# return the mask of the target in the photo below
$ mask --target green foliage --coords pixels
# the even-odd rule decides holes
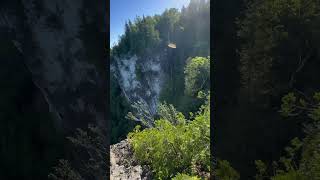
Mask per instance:
[[[255,162],[256,168],[258,172],[258,173],[255,177],[256,180],[263,180],[266,176],[267,172],[267,168],[266,164],[262,161],[260,160],[256,160]]]
[[[243,18],[237,21],[239,29],[238,34],[242,42],[241,48],[239,50],[241,64],[240,69],[243,84],[247,89],[250,97],[257,99],[257,95],[261,96],[266,94],[273,95],[282,91],[287,87],[293,87],[298,81],[298,75],[312,73],[306,70],[306,66],[315,58],[312,54],[318,49],[319,41],[313,37],[318,37],[320,33],[319,28],[316,24],[319,24],[320,3],[316,0],[267,0],[262,2],[258,1],[248,1],[248,8]]]
[[[165,179],[174,177],[179,172],[194,175],[204,171],[205,172],[209,172],[210,168],[210,110],[209,98],[208,101],[203,105],[190,122],[180,113],[175,110],[173,106],[164,104],[160,106],[160,119],[156,120],[153,128],[144,129],[142,131],[138,128],[133,132],[128,135],[129,140],[134,150],[135,157],[143,164],[149,164],[152,168],[157,178],[163,178]],[[165,113],[169,111],[169,115]]]
[[[307,114],[313,121],[319,121],[320,119],[320,104],[319,93],[315,93],[312,100],[308,99],[306,99],[303,97],[298,97],[293,93],[289,93],[282,98],[282,103],[280,112],[285,116],[295,116],[300,115],[303,113]]]
[[[210,27],[208,22],[210,21],[210,11],[209,9],[210,1],[206,0],[202,0],[200,1],[192,1],[187,8],[183,8],[181,12],[173,8],[165,10],[161,15],[142,17],[137,17],[134,22],[128,21],[125,25],[125,33],[121,36],[117,45],[113,47],[113,51],[119,56],[129,54],[143,55],[148,50],[156,48],[160,45],[166,48],[169,42],[176,42],[186,47],[185,49],[191,50],[192,56],[196,54],[201,55],[208,55],[209,51]],[[202,21],[198,21],[201,17]]]
[[[188,58],[187,63],[184,69],[184,82],[183,86],[184,90],[184,94],[179,92],[179,94],[172,94],[172,91],[179,89],[179,85],[175,83],[173,85],[175,78],[179,79],[179,76],[174,76],[174,78],[171,78],[170,83],[165,84],[162,90],[161,97],[160,99],[165,99],[174,104],[185,114],[189,112],[188,110],[193,110],[196,108],[198,108],[203,101],[196,97],[197,93],[200,91],[208,91],[210,88],[210,57],[196,57],[192,58]]]
[[[320,119],[320,106],[317,107],[311,110],[311,112],[309,114],[310,118],[314,120],[315,121],[319,121]]]
[[[319,104],[320,102],[320,92],[316,92],[313,97],[315,101]]]
[[[232,168],[229,162],[225,160],[218,160],[217,166],[215,172],[216,177],[220,180],[238,180],[240,179],[240,175],[239,174],[236,170]]]
[[[73,169],[67,160],[59,160],[59,163],[57,167],[54,167],[54,172],[49,174],[48,177],[49,179],[56,180],[62,180],[60,179],[67,180],[83,180],[83,179],[79,173]]]
[[[319,103],[319,93],[315,93],[313,100],[303,97],[298,97],[293,93],[289,93],[282,98],[281,113],[285,116],[291,116],[306,115],[313,121],[306,121],[307,125],[305,131],[307,132],[306,136],[302,141],[297,138],[292,139],[289,146],[285,148],[286,155],[280,158],[279,162],[280,166],[275,167],[275,174],[268,176],[267,173],[267,168],[264,163],[260,161],[256,161],[256,165],[258,170],[258,174],[256,175],[256,179],[260,179],[269,178],[273,180],[295,180],[320,179],[320,151],[319,147],[320,141],[320,131],[319,127],[318,114],[320,104]]]
[[[283,116],[288,116],[292,115],[295,110],[294,105],[295,104],[297,99],[296,98],[294,94],[295,93],[289,93],[282,98],[281,111],[280,111]]]
[[[219,61],[215,67],[219,76],[215,82],[217,89],[217,102],[219,109],[216,116],[220,119],[216,126],[220,127],[217,142],[219,154],[235,162],[234,166],[241,172],[241,176],[248,177],[252,171],[251,166],[253,160],[257,158],[268,160],[279,158],[284,143],[294,137],[299,136],[302,142],[306,142],[301,136],[303,130],[312,129],[312,134],[314,134],[316,124],[311,121],[318,121],[319,111],[312,98],[304,98],[302,94],[291,94],[283,98],[281,115],[290,116],[290,122],[285,123],[273,109],[281,105],[279,101],[283,94],[289,91],[301,91],[306,94],[319,88],[319,40],[320,35],[319,16],[320,4],[318,0],[250,0],[246,1],[217,2],[215,16],[217,37],[215,41],[218,45],[215,56]],[[288,172],[282,163],[276,168],[289,176],[296,173],[301,167],[301,151],[308,146],[304,143],[303,147],[298,151],[294,161],[298,167],[292,172]],[[263,179],[268,179],[272,176],[280,176],[280,173],[273,173],[273,169],[267,167],[267,172],[261,176],[268,175]],[[233,28],[234,18],[240,10],[238,28]],[[246,148],[239,148],[238,142],[246,142]],[[238,29],[238,40],[233,35],[234,29]],[[235,48],[239,51],[240,59],[235,55]],[[299,128],[301,122],[309,128]],[[287,154],[283,161],[286,162],[288,158]],[[239,78],[238,70],[240,70],[241,80]],[[223,13],[228,9],[227,13]]]
[[[285,150],[287,154],[287,157],[282,157],[281,156],[280,161],[284,166],[287,172],[288,171],[295,170],[296,166],[294,161],[297,153],[299,149],[300,150],[302,146],[302,142],[297,138],[295,138],[291,140],[290,146],[286,147]]]
[[[142,55],[147,51],[157,47],[160,42],[159,33],[155,28],[157,22],[155,18],[150,16],[144,17],[144,15],[141,19],[141,17],[137,17],[133,23],[129,22],[125,24],[125,34],[121,36],[117,46],[116,45],[113,49],[117,56],[121,56],[129,54]]]
[[[307,137],[304,139],[303,144],[303,150],[301,154],[300,166],[299,169],[302,174],[308,179],[319,179],[320,177],[320,150],[319,146],[320,142],[320,137],[319,128],[316,128],[309,132]]]
[[[127,119],[139,122],[143,123],[141,124],[147,127],[153,127],[155,122],[154,123],[154,118],[146,102],[142,101],[138,101],[136,102],[135,102],[131,105],[134,113],[130,112],[126,115],[126,117]]]
[[[84,174],[84,177],[88,176],[95,177],[98,179],[103,179],[107,178],[107,172],[105,172],[105,170],[109,164],[109,163],[106,162],[106,156],[108,156],[108,151],[109,147],[106,146],[106,142],[107,140],[105,135],[104,134],[105,132],[98,127],[92,125],[88,125],[88,129],[87,130],[77,129],[77,132],[75,133],[75,137],[68,137],[68,138],[72,143],[76,147],[85,151],[88,157],[87,162],[82,163],[82,168],[87,170],[81,173]]]
[[[300,172],[292,170],[292,171],[287,172],[285,173],[279,174],[271,178],[271,180],[307,180],[307,178],[300,173]]]
[[[73,137],[66,137],[72,143],[74,152],[72,158],[73,165],[69,164],[67,160],[59,160],[59,164],[58,164],[53,168],[53,172],[48,176],[54,180],[59,179],[77,180],[88,179],[107,179],[109,173],[105,171],[109,165],[106,157],[108,156],[109,148],[106,144],[107,138],[106,140],[105,132],[98,127],[92,125],[88,125],[88,129],[84,130],[78,129]],[[81,162],[77,161],[81,158]]]
[[[159,31],[160,35],[160,37],[163,41],[163,43],[167,44],[171,41],[174,41],[175,37],[173,35],[174,32],[176,31],[177,25],[180,19],[180,15],[181,15],[177,9],[171,8],[164,11],[160,17],[159,15],[159,19],[157,24],[156,27]]]
[[[186,94],[193,95],[198,92],[204,90],[209,90],[210,86],[210,57],[207,58],[203,57],[194,57],[196,58],[189,59],[185,68],[185,92]]]
[[[174,178],[171,179],[174,180],[200,180],[202,179],[196,176],[190,176],[186,174],[182,174],[178,173]]]
[[[196,98],[184,93],[181,93],[181,89],[185,90],[185,81],[182,81],[185,77],[184,71],[188,58],[200,56],[207,57],[210,53],[210,22],[210,1],[205,0],[197,1],[191,1],[188,7],[183,8],[179,14],[174,10],[169,10],[161,15],[164,17],[160,19],[158,29],[163,40],[167,56],[165,61],[161,64],[165,74],[165,86],[161,89],[160,101],[165,101],[175,106],[180,111],[185,114],[195,111],[198,109],[202,102]],[[176,44],[177,49],[167,49],[168,42]]]
[[[180,112],[177,111],[172,104],[162,103],[159,105],[158,112],[159,116],[167,120],[174,125],[178,125],[180,124],[184,125],[186,122],[184,115]]]

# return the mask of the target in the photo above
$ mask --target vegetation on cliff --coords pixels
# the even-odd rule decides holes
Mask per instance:
[[[120,38],[118,44],[111,49],[111,65],[117,61],[121,61],[121,57],[134,56],[143,59],[147,59],[157,54],[163,54],[164,57],[161,60],[161,72],[163,79],[159,100],[161,102],[166,102],[175,106],[180,111],[188,117],[190,112],[196,112],[203,102],[195,97],[198,92],[194,92],[195,96],[191,96],[186,93],[181,93],[180,89],[185,89],[185,83],[180,79],[184,79],[184,71],[188,60],[197,56],[206,57],[210,55],[210,1],[206,0],[191,0],[187,7],[182,7],[181,12],[177,9],[167,9],[160,15],[138,17],[133,21],[128,21],[125,25],[125,29],[124,33]],[[134,125],[124,119],[130,108],[130,105],[124,103],[126,99],[121,91],[117,82],[116,76],[111,71],[111,102],[113,102],[113,108],[111,112],[112,119],[112,143],[117,142],[125,137],[128,132],[133,129]],[[141,77],[147,77],[149,72],[142,71],[143,62],[138,62],[135,66],[136,71],[135,75],[141,79]],[[203,80],[204,86],[208,86],[209,82],[209,77]],[[168,46],[170,43],[175,45],[176,48],[171,48]],[[206,69],[205,75],[209,75]]]
[[[129,133],[128,138],[134,150],[134,154],[141,164],[149,164],[152,168],[155,174],[156,178],[165,179],[172,178],[178,173],[182,173],[207,177],[209,176],[210,168],[210,96],[208,96],[206,102],[192,118],[186,119],[182,113],[175,111],[174,107],[170,107],[167,105],[162,105],[162,109],[163,115],[161,112],[159,119],[155,120],[154,127],[141,130],[139,125],[135,128],[134,132]]]

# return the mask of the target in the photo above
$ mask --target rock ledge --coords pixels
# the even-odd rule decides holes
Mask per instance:
[[[113,180],[128,180],[126,179],[135,180],[147,180],[151,179],[151,172],[149,167],[144,165],[142,166],[137,163],[133,156],[133,152],[127,139],[115,144],[110,146],[110,159],[111,163],[110,174],[110,179]]]

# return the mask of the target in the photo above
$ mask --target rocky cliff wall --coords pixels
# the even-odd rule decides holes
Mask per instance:
[[[139,57],[135,55],[132,55],[119,58],[119,57],[115,58],[115,63],[111,65],[111,72],[115,74],[120,86],[126,97],[131,103],[138,101],[141,101],[147,104],[151,113],[155,114],[157,110],[157,107],[161,90],[162,84],[164,81],[164,76],[161,64],[161,61],[165,58],[165,54],[160,52],[152,55],[146,55],[143,57]]]
[[[107,51],[105,48],[106,36],[106,2],[99,1],[90,3],[80,0],[13,0],[2,2],[0,10],[0,29],[10,38],[11,42],[19,51],[23,57],[21,61],[32,75],[33,82],[39,89],[48,104],[51,113],[55,115],[57,125],[68,131],[72,130],[76,127],[85,127],[90,122],[105,126],[107,125],[105,112],[106,106],[107,92],[107,68],[104,68],[107,63],[106,59]]]

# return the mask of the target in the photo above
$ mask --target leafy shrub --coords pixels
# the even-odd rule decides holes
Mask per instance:
[[[192,118],[189,122],[183,115],[175,110],[172,106],[164,105],[160,106],[161,112],[172,112],[166,115],[160,115],[160,119],[155,121],[154,127],[141,130],[139,126],[137,126],[134,132],[128,134],[129,141],[133,148],[135,157],[143,164],[149,164],[155,173],[156,178],[165,179],[174,177],[179,172],[194,175],[210,171],[210,110],[209,95],[205,104],[201,106],[200,110]],[[183,175],[177,176],[182,177]]]
[[[184,174],[182,174],[178,173],[177,176],[176,176],[171,180],[201,180],[199,177],[195,176],[191,176]]]
[[[240,179],[240,175],[239,174],[236,170],[232,168],[229,162],[225,160],[218,160],[217,169],[216,167],[215,174],[217,179],[222,180],[236,180]]]

